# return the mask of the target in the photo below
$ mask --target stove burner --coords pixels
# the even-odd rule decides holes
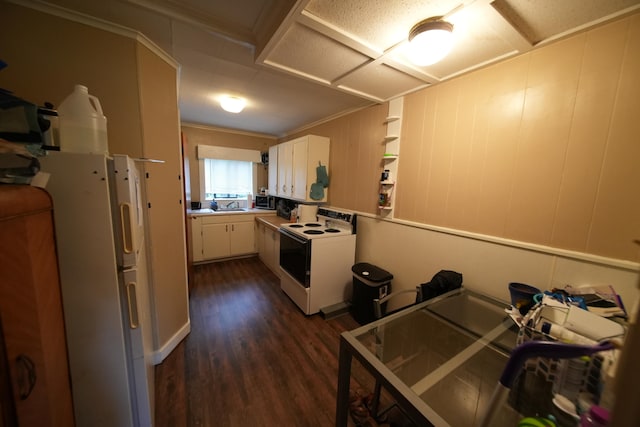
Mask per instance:
[[[328,233],[338,233],[341,231],[338,229],[333,228],[330,228],[323,230]]]
[[[292,228],[300,228],[305,227],[301,224],[293,224],[288,227]]]
[[[306,225],[304,226],[311,227],[321,227],[321,224],[317,223],[307,223],[303,225]]]
[[[320,230],[307,230],[302,233],[308,234],[312,234],[316,235],[319,234],[323,234],[324,232]]]

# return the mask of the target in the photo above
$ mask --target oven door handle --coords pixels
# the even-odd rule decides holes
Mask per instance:
[[[309,241],[308,240],[295,235],[289,232],[284,229],[280,228],[279,231],[281,234],[285,235],[290,238],[301,244],[305,244]]]

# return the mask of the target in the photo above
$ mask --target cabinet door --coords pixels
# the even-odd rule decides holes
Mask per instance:
[[[229,235],[231,228],[229,224],[204,224],[202,227],[202,247],[203,259],[211,259],[227,257],[230,255]]]
[[[229,242],[230,246],[230,255],[237,255],[251,253],[255,252],[255,235],[254,222],[241,222],[229,224],[230,234],[230,238]]]
[[[324,194],[322,199],[311,199],[310,194],[311,185],[317,181],[317,168],[320,164],[325,167],[329,173],[329,139],[325,137],[310,135],[292,141],[293,145],[292,161],[293,167],[293,192],[291,198],[301,201],[318,202],[327,201],[328,188],[324,188]]]
[[[278,265],[276,265],[275,248],[275,235],[278,231],[268,228],[265,234],[265,257],[267,261],[266,264],[273,272],[277,272]]]
[[[274,196],[278,195],[277,191],[278,183],[278,146],[274,145],[269,148],[269,155],[268,178],[268,194]]]
[[[288,142],[286,143],[278,144],[278,168],[277,195],[281,197],[291,197],[292,191],[292,171],[293,149],[293,144]]]
[[[201,217],[191,217],[191,237],[192,255],[192,259],[195,263],[203,260],[203,249],[202,242],[203,244],[202,231],[202,221]]]
[[[265,224],[257,223],[257,234],[256,238],[259,257],[263,263],[268,264],[265,258],[266,228]]]
[[[309,145],[308,138],[303,138],[294,141],[293,146],[292,160],[293,168],[293,179],[292,198],[299,200],[306,200],[308,197],[308,184],[307,180],[308,170],[308,149]],[[315,170],[311,164],[310,166]]]
[[[279,231],[275,230],[273,230],[273,234],[274,256],[274,272],[279,278],[280,274],[280,268],[279,270],[280,262],[280,235]]]

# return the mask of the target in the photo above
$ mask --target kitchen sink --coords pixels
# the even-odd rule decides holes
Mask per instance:
[[[244,208],[219,208],[218,207],[217,212],[228,212],[241,211],[245,211],[248,209]]]

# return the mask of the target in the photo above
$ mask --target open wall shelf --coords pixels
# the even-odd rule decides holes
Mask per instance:
[[[388,176],[394,179],[397,175],[401,133],[403,102],[403,97],[392,99],[389,103],[389,112],[387,117],[384,122],[387,127],[387,134],[384,138],[385,146],[385,151],[382,157],[383,167],[384,171],[388,171]],[[387,179],[379,183],[378,210],[386,215],[392,214],[395,200],[395,191],[396,181],[392,179]]]

